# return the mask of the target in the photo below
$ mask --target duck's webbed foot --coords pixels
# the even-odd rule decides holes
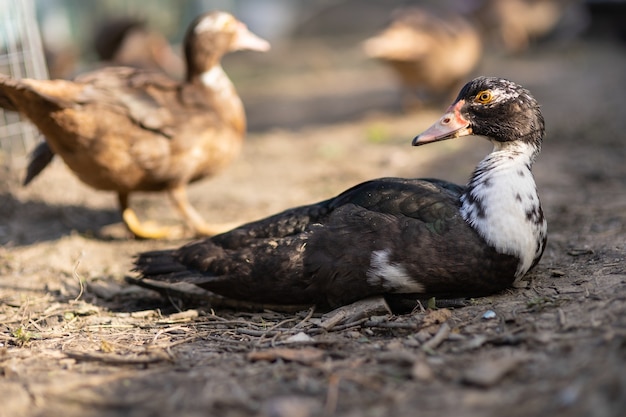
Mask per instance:
[[[181,227],[166,226],[162,226],[150,221],[142,223],[132,209],[127,207],[122,212],[123,221],[128,229],[136,238],[143,239],[175,239],[183,237],[183,231]]]
[[[186,191],[186,186],[182,185],[168,191],[174,204],[196,236],[204,236],[208,237],[229,231],[241,224],[239,223],[232,222],[230,223],[217,223],[213,224],[207,223],[193,207],[189,202]]]

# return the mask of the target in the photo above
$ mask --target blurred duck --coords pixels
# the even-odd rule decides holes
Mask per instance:
[[[87,64],[90,70],[107,66],[124,66],[154,70],[159,70],[175,79],[182,79],[185,74],[185,64],[180,56],[176,54],[166,38],[159,32],[148,29],[145,22],[131,17],[119,17],[105,20],[94,33],[93,41],[89,46],[87,61],[93,61],[92,52],[98,62],[91,62]],[[49,74],[51,79],[61,78],[68,79],[74,78],[81,71],[80,52],[75,44],[48,42],[43,38],[44,48]]]
[[[207,224],[187,201],[187,184],[216,173],[225,167],[239,154],[246,129],[244,108],[232,84],[221,67],[220,60],[228,52],[244,49],[264,51],[269,49],[269,43],[250,32],[243,23],[225,12],[211,12],[200,16],[191,23],[184,40],[186,75],[184,82],[177,82],[159,72],[123,67],[108,67],[85,74],[72,81],[54,80],[13,79],[0,74],[0,106],[26,115],[45,136],[46,140],[33,153],[25,181],[26,185],[47,166],[54,154],[58,154],[81,181],[97,189],[116,191],[124,223],[133,234],[140,238],[166,238],[175,236],[175,229],[140,222],[129,204],[129,194],[136,191],[166,191],[195,234],[210,235],[222,230],[221,226]]]
[[[121,17],[105,21],[95,33],[93,43],[94,49],[98,56],[99,60],[109,65],[116,65],[159,70],[174,78],[179,79],[183,77],[185,68],[182,60],[173,50],[168,41],[161,33],[148,29],[143,21],[128,17]]]
[[[450,99],[462,83],[478,64],[482,55],[482,44],[478,33],[470,23],[460,16],[451,14],[443,15],[418,7],[399,9],[393,15],[391,24],[379,34],[365,41],[364,50],[369,57],[381,60],[390,66],[397,75],[405,91],[405,106],[410,107],[411,104],[419,104],[423,101],[438,101]]]
[[[567,7],[575,5],[572,0],[483,0],[478,3],[478,7],[473,11],[472,15],[488,39],[509,53],[515,54],[520,53],[528,49],[534,40],[540,39],[551,33],[560,21]]]

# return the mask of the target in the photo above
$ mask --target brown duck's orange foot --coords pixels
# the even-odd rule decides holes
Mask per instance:
[[[143,239],[177,239],[183,237],[183,230],[179,227],[160,226],[153,222],[147,222],[141,223],[133,210],[127,207],[122,214],[123,220],[126,226],[136,238]]]
[[[186,187],[184,184],[169,190],[169,194],[175,206],[185,220],[186,224],[197,237],[208,237],[229,231],[241,225],[241,223],[217,223],[215,224],[207,223],[188,201]]]

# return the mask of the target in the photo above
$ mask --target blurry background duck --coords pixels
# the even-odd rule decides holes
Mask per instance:
[[[70,79],[82,72],[108,66],[124,66],[154,70],[159,70],[175,79],[182,79],[185,74],[185,63],[181,57],[174,49],[164,34],[151,28],[145,20],[131,16],[122,15],[103,19],[95,28],[90,41],[82,52],[76,43],[67,41],[48,41],[44,36],[42,40],[50,79]]]
[[[81,181],[97,189],[116,191],[124,223],[135,236],[141,238],[168,238],[179,234],[177,229],[140,222],[129,204],[129,194],[138,191],[166,191],[190,228],[198,235],[211,235],[231,226],[207,224],[188,202],[186,184],[215,174],[227,166],[239,154],[246,130],[246,120],[243,105],[234,87],[221,67],[220,60],[225,53],[243,49],[265,51],[269,49],[269,43],[249,31],[245,25],[228,13],[216,11],[201,15],[190,24],[184,39],[186,74],[183,82],[176,81],[159,72],[127,67],[106,67],[77,77],[74,81],[55,80],[14,79],[0,74],[0,107],[20,112],[29,118],[45,136],[46,140],[34,151],[24,184],[28,184],[47,166],[54,154],[58,154]]]
[[[165,36],[158,31],[150,29],[145,21],[134,17],[125,16],[107,19],[95,31],[93,39],[93,48],[102,64],[111,65],[127,66],[147,69],[160,70],[175,79],[180,79],[184,77],[185,63],[176,53]]]
[[[518,54],[528,50],[532,43],[549,36],[566,17],[567,9],[572,13],[578,13],[579,2],[568,0],[482,0],[472,3],[473,9],[468,10],[470,16],[480,29],[485,40],[492,46],[509,54]]]
[[[439,103],[450,100],[459,88],[480,62],[482,55],[482,43],[480,35],[471,23],[459,14],[450,11],[445,13],[422,7],[415,6],[398,9],[392,15],[390,24],[380,33],[364,42],[363,47],[368,56],[381,61],[390,66],[398,78],[402,86],[404,107],[408,108],[431,102]]]

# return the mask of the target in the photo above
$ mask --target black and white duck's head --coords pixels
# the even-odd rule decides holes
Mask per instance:
[[[184,39],[184,52],[187,65],[187,79],[190,79],[209,70],[214,66],[218,65],[223,55],[229,52],[244,50],[266,51],[270,49],[270,44],[250,31],[247,26],[228,13],[220,11],[213,11],[198,16],[189,26]]]
[[[524,142],[539,151],[544,133],[545,125],[538,103],[528,91],[516,83],[501,78],[491,77],[479,77],[465,84],[454,102],[440,119],[428,129],[413,140],[413,145],[417,146],[427,143],[471,135],[482,136],[492,141],[497,149],[505,147],[507,143],[516,142]]]
[[[515,277],[519,278],[538,262],[546,245],[547,226],[540,203],[531,169],[532,164],[540,151],[544,133],[544,120],[536,101],[527,90],[508,80],[490,77],[478,77],[465,85],[454,102],[437,122],[413,140],[413,146],[470,135],[486,137],[494,144],[494,150],[479,163],[460,198],[460,214],[497,252],[515,256],[520,260]]]

